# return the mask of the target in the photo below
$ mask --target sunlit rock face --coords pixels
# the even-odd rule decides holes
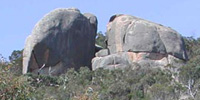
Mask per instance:
[[[157,66],[166,66],[175,62],[175,60],[180,60],[184,61],[188,59],[186,54],[184,42],[181,35],[174,30],[168,27],[158,24],[142,19],[132,16],[128,15],[124,15],[120,14],[122,15],[115,15],[111,17],[109,22],[107,26],[107,30],[106,34],[107,38],[107,48],[106,50],[102,50],[97,53],[96,52],[96,56],[92,61],[93,66],[93,70],[94,70],[98,68],[113,68],[117,67],[118,68],[131,65],[131,64],[135,62],[144,65],[144,64],[148,65],[152,67]]]

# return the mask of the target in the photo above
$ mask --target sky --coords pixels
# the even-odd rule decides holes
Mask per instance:
[[[20,50],[24,48],[25,40],[27,36],[31,34],[31,32],[35,25],[44,15],[57,8],[69,8],[74,7],[80,9],[81,13],[85,13],[89,12],[97,16],[98,20],[98,31],[102,31],[104,33],[106,30],[106,26],[108,22],[110,17],[115,14],[128,14],[154,22],[170,27],[174,29],[179,32],[183,36],[187,37],[192,36],[196,38],[200,36],[200,0],[0,0],[0,54],[7,58],[11,54],[13,50]]]

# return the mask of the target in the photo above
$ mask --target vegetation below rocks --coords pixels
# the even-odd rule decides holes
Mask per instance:
[[[169,70],[154,69],[150,68],[145,68],[136,64],[128,67],[122,70],[106,70],[100,69],[92,71],[85,67],[80,68],[80,70],[76,71],[74,69],[70,69],[67,73],[60,76],[48,76],[36,75],[29,73],[25,75],[21,75],[21,63],[22,59],[21,55],[22,51],[14,51],[9,58],[11,62],[6,62],[2,60],[0,63],[0,99],[3,100],[67,100],[175,100],[182,99],[186,98],[186,100],[199,100],[200,98],[200,39],[188,38],[184,38],[186,45],[187,52],[189,56],[190,60],[176,72],[173,72]],[[169,65],[169,69],[172,69],[177,66]],[[104,41],[102,38],[98,41]]]
[[[142,99],[145,100],[163,98],[171,98],[171,100],[178,97],[179,93],[185,89],[178,83],[172,83],[171,73],[167,71],[162,71],[158,69],[151,69],[139,67],[134,71],[131,66],[123,70],[112,70],[112,71],[100,69],[93,71],[89,70],[87,67],[83,67],[78,71],[73,70],[75,69],[70,69],[67,73],[62,75],[58,77],[52,76],[44,76],[29,74],[17,76],[9,71],[7,68],[1,69],[1,73],[0,92],[1,99],[35,99],[37,100],[44,99],[71,100],[86,100],[89,98],[92,100],[98,100],[96,99],[105,100],[115,100],[113,99],[122,100],[138,100]]]

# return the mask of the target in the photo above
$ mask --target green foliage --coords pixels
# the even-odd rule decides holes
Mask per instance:
[[[186,48],[187,53],[189,57],[189,59],[191,59],[196,56],[199,55],[200,55],[200,38],[196,39],[195,39],[192,37],[184,37],[184,40]]]
[[[106,37],[102,32],[98,32],[97,35],[96,40],[96,44],[103,47],[104,48],[106,48],[106,44],[105,39],[106,41]]]
[[[94,100],[149,100],[151,94],[147,93],[154,84],[162,85],[163,84],[169,84],[171,80],[171,74],[161,71],[163,70],[156,69],[140,68],[136,70],[132,70],[132,68],[127,68],[123,70],[117,69],[119,70],[107,70],[99,69],[95,71],[91,71],[88,67],[83,67],[78,71],[73,70],[75,69],[70,69],[67,73],[60,76],[46,76],[30,74],[23,75],[19,76],[15,76],[14,74],[10,73],[9,69],[5,72],[1,68],[1,81],[0,85],[2,97],[0,98],[13,99],[11,98],[20,99],[48,99],[46,100],[53,99],[64,100],[68,99],[77,100],[89,100],[87,99]],[[5,90],[9,90],[9,92],[5,92]],[[162,91],[169,91],[167,89]],[[165,92],[163,93],[169,93]]]
[[[180,68],[179,77],[180,82],[183,84],[184,88],[188,89],[187,90],[187,93],[191,95],[190,96],[194,99],[200,97],[197,95],[197,91],[200,91],[199,80],[200,82],[200,39],[195,39],[191,37],[187,38],[184,38],[185,43],[186,45],[187,53],[189,57],[189,61],[184,66]]]
[[[9,66],[11,66],[10,71],[11,71],[17,75],[21,75],[22,73],[22,56],[23,50],[14,50],[11,55],[10,57],[9,55],[9,59],[10,61]]]
[[[32,96],[34,89],[34,88],[30,86],[29,82],[28,81],[27,82],[28,78],[23,76],[18,77],[13,74],[9,72],[10,71],[6,69],[8,68],[2,69],[1,65],[0,67],[0,99],[3,100],[24,100],[30,98]]]
[[[155,84],[151,87],[150,91],[151,95],[150,95],[152,100],[177,100],[178,99],[176,93],[175,94],[175,90],[174,86],[165,84]]]
[[[5,59],[0,53],[0,64],[1,68],[5,68],[8,64],[7,60],[6,62],[6,57]]]
[[[197,39],[197,40],[191,37],[190,38],[186,38],[184,39],[186,44],[187,50],[190,58],[186,65],[181,68],[180,71],[180,80],[184,83],[186,84],[187,83],[189,79],[198,80],[200,79],[200,39]]]
[[[14,50],[11,55],[10,57],[9,55],[9,59],[12,64],[17,64],[15,65],[21,66],[22,64],[22,54],[23,50]]]

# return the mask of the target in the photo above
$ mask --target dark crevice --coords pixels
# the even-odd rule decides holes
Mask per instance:
[[[39,66],[37,58],[36,58],[34,50],[32,52],[33,59],[35,59],[35,61],[39,69],[40,66]],[[34,69],[33,68],[33,70],[34,70]]]
[[[123,37],[123,44],[125,44],[126,34],[128,33],[125,33]]]
[[[160,35],[158,31],[158,27],[156,27],[156,30],[158,34],[159,38],[165,49],[166,54],[167,52],[167,50],[163,41],[162,40]]]
[[[114,15],[110,18],[109,22],[111,22],[117,17],[122,15],[124,14],[116,14],[118,15]]]

